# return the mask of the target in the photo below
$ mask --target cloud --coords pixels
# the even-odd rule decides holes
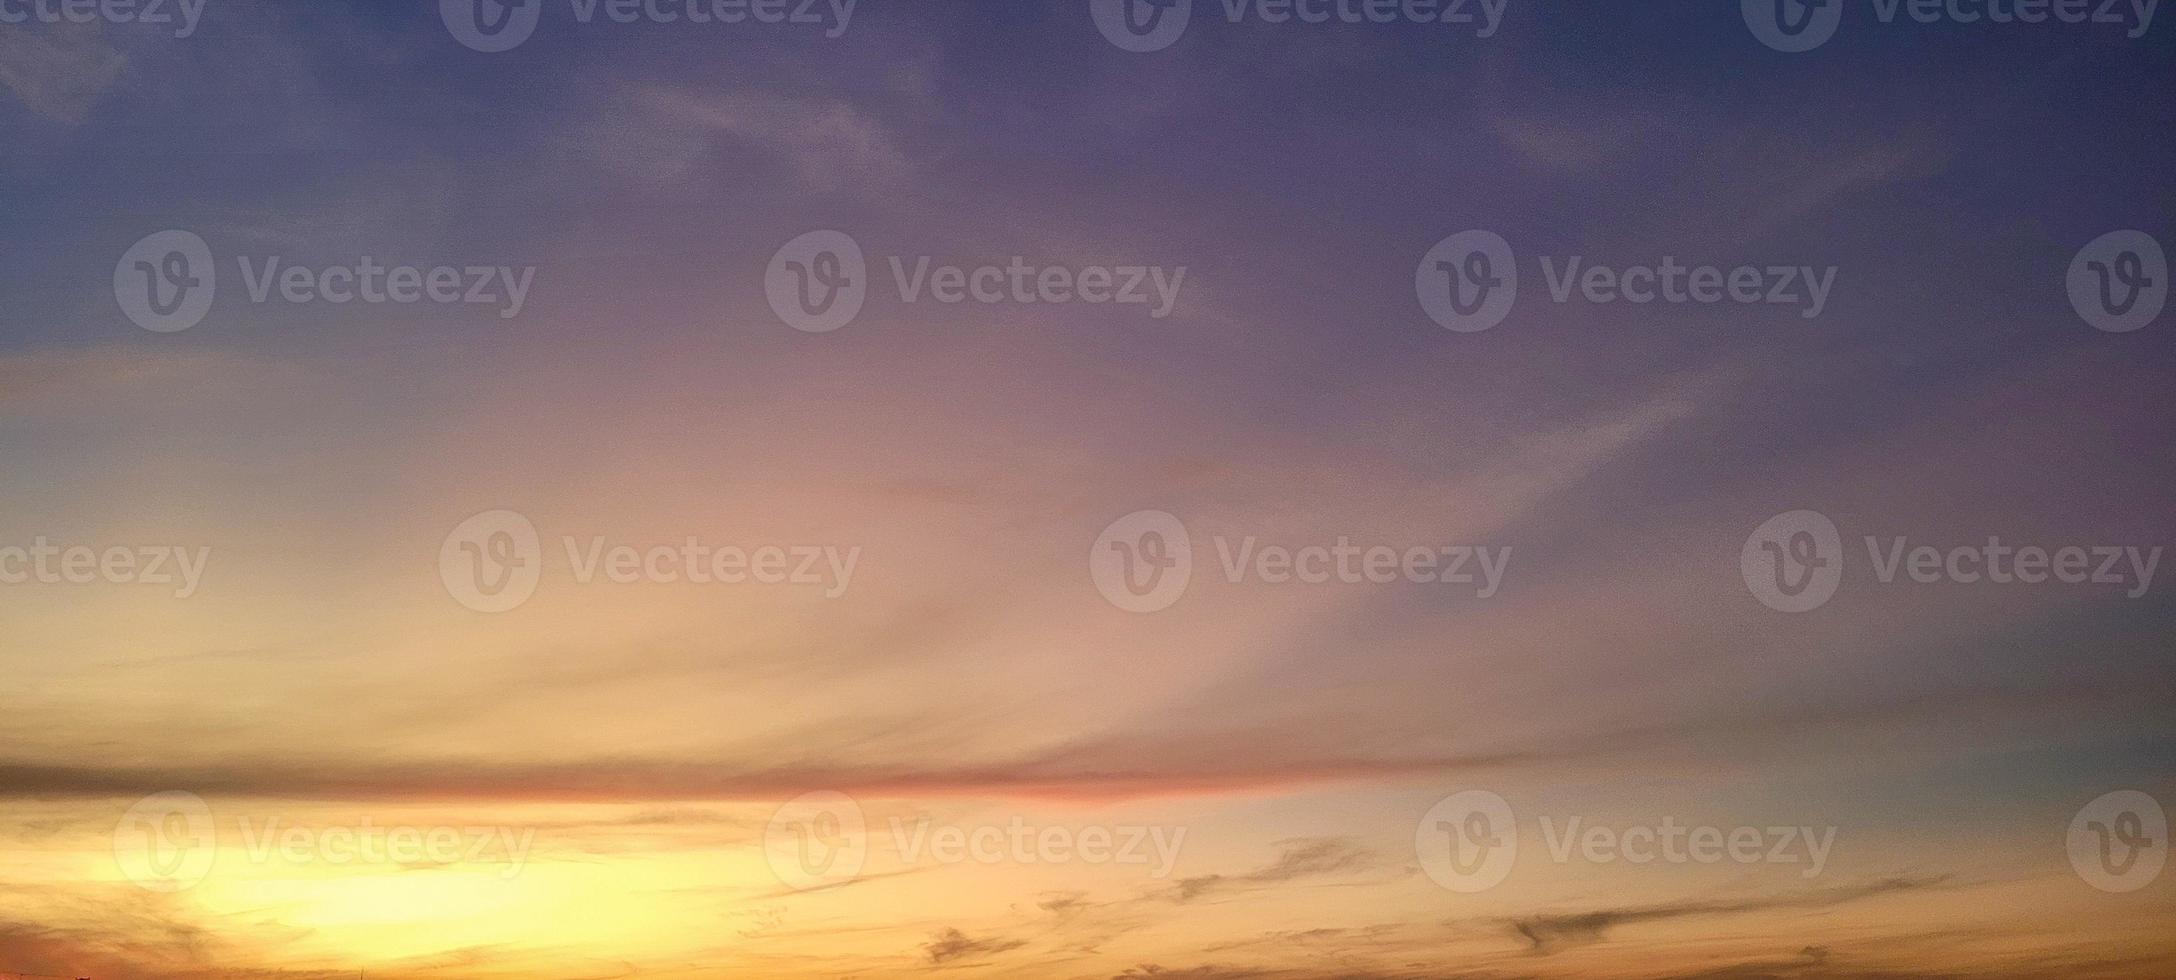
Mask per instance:
[[[1682,134],[1669,115],[1630,101],[1606,106],[1583,105],[1557,113],[1501,111],[1490,114],[1486,120],[1496,134],[1525,157],[1548,168],[1581,175],[1611,169],[1630,156],[1657,145],[1643,140],[1665,132]]]
[[[1281,842],[1286,848],[1276,861],[1261,869],[1240,875],[1209,875],[1180,879],[1167,895],[1176,902],[1189,902],[1207,894],[1281,884],[1304,879],[1332,876],[1371,869],[1380,863],[1374,853],[1346,839],[1324,838]]]
[[[1279,790],[1302,785],[1424,775],[1465,768],[1463,759],[1426,759],[1395,762],[1327,759],[1290,765],[1248,760],[1229,767],[1194,769],[1143,768],[1126,772],[1069,769],[1032,759],[1010,765],[958,769],[821,767],[755,769],[727,760],[602,759],[584,762],[534,765],[456,761],[417,761],[405,764],[337,766],[238,762],[202,767],[113,767],[0,763],[0,796],[123,796],[186,788],[204,795],[276,796],[302,799],[377,800],[627,801],[706,799],[776,800],[826,788],[873,796],[1015,796],[1029,798],[1101,800]]]
[[[61,25],[48,30],[27,30],[17,27],[0,28],[0,83],[23,105],[39,115],[68,124],[80,124],[124,72],[129,58],[106,42],[95,27]]]
[[[1770,705],[1766,709],[1602,727],[1504,750],[1402,757],[1312,755],[1300,749],[1259,751],[1279,744],[1277,731],[1228,731],[1191,736],[1213,751],[1156,758],[1135,735],[1084,739],[988,764],[947,767],[922,763],[749,762],[792,757],[809,736],[790,730],[729,755],[680,758],[622,757],[539,763],[469,759],[422,759],[364,763],[332,759],[298,761],[228,754],[202,765],[133,765],[0,759],[0,797],[120,798],[184,788],[202,795],[359,801],[662,802],[705,799],[775,801],[825,789],[867,798],[1003,798],[1078,802],[1279,795],[1314,786],[1391,783],[1487,772],[1542,772],[1655,759],[1726,761],[1759,749],[1762,758],[1817,737],[1952,729],[1991,714],[2016,719],[2075,717],[2170,699],[2168,689],[2149,686],[2118,692],[2083,683],[2060,688],[1959,688],[1827,705]],[[1328,840],[1301,844],[1268,869],[1194,885],[1199,892],[1350,867],[1361,855]],[[851,758],[859,743],[848,733],[832,732],[839,758]],[[869,733],[872,746],[895,724],[887,721]]]
[[[1049,895],[1038,901],[1036,907],[1046,912],[1062,917],[1087,907],[1086,892],[1072,891]]]
[[[101,980],[231,978],[241,980],[286,976],[301,980],[334,974],[292,973],[235,965],[244,960],[231,935],[178,918],[179,907],[167,896],[152,895],[125,885],[90,895],[0,881],[0,896],[37,899],[37,921],[24,920],[0,913],[0,977],[30,976],[95,977]]]
[[[1371,969],[1347,967],[1316,968],[1268,967],[1246,967],[1212,964],[1187,967],[1166,967],[1155,964],[1141,964],[1113,976],[1112,980],[1485,980],[1489,978],[1510,978],[1515,974],[1468,970],[1456,970],[1443,967],[1381,968]]]
[[[49,397],[59,406],[75,412],[122,395],[166,394],[171,388],[215,388],[284,368],[282,361],[225,352],[155,352],[121,345],[66,349],[61,348],[0,355],[0,403]]]
[[[1830,907],[1882,895],[1925,888],[1943,883],[1947,878],[1906,878],[1898,877],[1858,887],[1825,890],[1795,895],[1729,901],[1669,903],[1598,910],[1578,913],[1538,915],[1510,920],[1509,925],[1516,934],[1528,941],[1533,952],[1547,954],[1568,947],[1601,942],[1608,930],[1619,925],[1698,917],[1705,917],[1787,909],[1814,909]]]
[[[777,156],[805,190],[876,189],[900,186],[916,169],[888,125],[870,113],[843,99],[806,96],[782,96],[756,92],[706,93],[657,85],[633,88],[592,122],[606,139],[593,140],[604,163],[654,181],[684,180],[697,173],[699,161],[725,143],[737,142]]]
[[[923,947],[931,964],[945,964],[964,959],[985,957],[1016,949],[1026,945],[1025,941],[993,939],[972,939],[958,929],[948,927],[937,934],[932,941]]]
[[[1231,968],[1212,965],[1171,969],[1150,963],[1130,968],[1119,974],[1114,975],[1113,980],[1204,980],[1253,980],[1271,975],[1259,970]]]

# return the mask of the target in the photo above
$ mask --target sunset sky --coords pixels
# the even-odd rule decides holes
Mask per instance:
[[[62,0],[0,1],[0,978],[1002,977],[1007,978],[2150,978],[2176,975],[2176,873],[2161,874],[2176,767],[2176,541],[2176,311],[2123,330],[2096,328],[2069,284],[2112,231],[2176,245],[2176,24],[1927,22],[1847,2],[1833,39],[1797,53],[1763,43],[1749,5],[1492,1],[1463,23],[1282,22],[1203,0],[1167,47],[1127,51],[1090,0],[812,3],[813,23],[712,22],[533,0],[534,34],[500,52],[464,43],[456,2],[167,0],[176,24],[54,15]],[[1645,302],[1556,285],[1575,256],[1582,266],[1793,269],[1805,302]],[[1446,329],[1425,295],[1438,242],[1487,230],[1515,252],[1517,302],[1486,329]],[[1841,586],[1805,612],[1780,611],[1754,565],[1767,523],[1809,510],[1835,525]],[[859,315],[819,333],[777,306],[827,270],[789,245],[832,230],[859,246]],[[1909,551],[1990,543],[2093,554],[2084,582],[1968,579],[1954,560],[1910,571]],[[322,273],[367,260],[495,290],[487,301],[336,302]],[[202,240],[217,291],[201,318],[146,327],[132,284],[179,283],[170,230]],[[1170,553],[1160,514],[1184,525],[1192,578],[1145,609],[1104,576]],[[1397,573],[1282,581],[1265,549],[1330,551],[1396,555]],[[1633,859],[1634,837],[1669,826],[1759,839],[1741,855]],[[1506,804],[1516,855],[1473,877],[1467,813],[1483,797]],[[1073,301],[974,293],[978,268],[1063,274]],[[2093,822],[2150,864],[2116,884],[2077,848]],[[2160,304],[2169,270],[2133,249],[2108,267]],[[1085,302],[1094,269],[1137,279],[1141,302]],[[532,595],[481,584],[523,539]],[[1460,565],[1471,580],[1406,575],[1412,552]],[[959,302],[916,267],[965,270]],[[2157,800],[2137,825],[2099,800]]]

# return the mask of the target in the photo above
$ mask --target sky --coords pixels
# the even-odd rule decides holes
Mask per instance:
[[[0,978],[988,977],[1207,980],[1494,978],[2136,978],[2176,976],[2165,806],[2176,801],[2175,539],[2176,315],[2162,313],[2176,229],[2176,50],[2147,0],[2030,21],[2017,3],[1344,3],[1135,0],[768,2],[0,0],[0,906]]]

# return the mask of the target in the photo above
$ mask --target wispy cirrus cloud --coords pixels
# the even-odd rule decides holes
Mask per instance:
[[[1616,926],[1698,917],[1719,916],[1786,909],[1820,909],[1890,894],[1938,886],[1948,879],[1938,878],[1893,878],[1865,885],[1746,899],[1668,903],[1580,912],[1540,915],[1516,919],[1507,924],[1512,931],[1528,942],[1533,952],[1547,954],[1567,947],[1603,941],[1609,931]]]
[[[1343,876],[1376,868],[1382,863],[1376,854],[1352,841],[1340,839],[1313,839],[1284,842],[1284,850],[1273,863],[1257,870],[1235,875],[1208,875],[1180,879],[1167,894],[1171,900],[1183,903],[1222,893],[1278,886],[1302,880]]]

